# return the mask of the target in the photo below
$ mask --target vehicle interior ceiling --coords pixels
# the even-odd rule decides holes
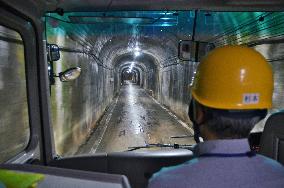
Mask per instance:
[[[160,0],[129,1],[125,0],[99,0],[95,1],[83,0],[50,0],[40,2],[45,13],[41,19],[44,23],[44,32],[47,43],[59,45],[61,56],[59,62],[53,64],[55,72],[59,72],[72,66],[79,66],[82,70],[82,74],[77,81],[61,84],[56,83],[50,88],[51,114],[54,137],[55,150],[59,157],[47,162],[48,166],[124,175],[128,178],[132,187],[146,187],[149,178],[163,167],[180,164],[194,157],[192,152],[188,150],[172,150],[143,152],[135,151],[131,152],[89,153],[78,155],[77,151],[91,131],[94,122],[99,121],[102,114],[121,88],[121,77],[131,67],[139,80],[138,85],[151,93],[156,100],[166,106],[173,106],[172,111],[183,120],[190,124],[187,113],[190,94],[187,87],[192,83],[196,68],[201,59],[213,48],[228,45],[246,45],[259,51],[273,67],[275,79],[273,101],[273,106],[266,119],[272,114],[284,108],[283,88],[284,87],[284,2],[275,0],[258,2],[245,0],[237,1],[231,0],[224,2],[217,2],[209,0],[191,1],[183,0],[177,2]],[[255,128],[250,139],[253,149],[259,149],[260,139],[266,120],[262,120]],[[190,60],[180,60],[179,55],[179,41],[191,41]],[[183,80],[178,82],[178,74],[183,75]],[[170,80],[171,84],[167,82],[162,82],[162,80]]]

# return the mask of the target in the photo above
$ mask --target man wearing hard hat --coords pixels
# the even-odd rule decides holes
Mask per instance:
[[[264,156],[253,153],[250,149],[247,138],[250,132],[257,123],[267,115],[267,109],[272,108],[273,80],[273,75],[272,68],[261,54],[250,48],[242,46],[227,46],[216,48],[205,57],[198,66],[192,89],[191,88],[192,99],[190,107],[190,118],[194,124],[195,136],[197,143],[199,136],[203,138],[204,142],[198,143],[194,149],[195,158],[183,164],[174,167],[164,168],[159,172],[153,175],[149,183],[149,188],[158,187],[172,187],[176,188],[181,187],[211,187],[225,188],[240,187],[284,187],[284,167],[277,162]]]

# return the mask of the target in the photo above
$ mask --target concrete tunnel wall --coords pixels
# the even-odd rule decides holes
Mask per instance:
[[[57,44],[63,48],[61,51],[61,59],[54,63],[55,72],[56,74],[68,68],[77,66],[81,67],[82,71],[80,77],[74,81],[63,83],[56,79],[55,85],[51,86],[52,116],[52,120],[55,140],[56,152],[61,155],[71,155],[75,153],[80,145],[86,141],[86,139],[105,110],[112,100],[114,95],[114,81],[113,83],[114,70],[101,65],[100,64],[97,59],[83,52],[85,50],[77,42],[71,39],[67,36],[65,37],[49,37],[47,42]]]
[[[195,67],[196,69],[196,64],[192,62],[184,62],[179,64],[178,64],[167,67],[162,68],[159,75],[160,79],[160,91],[158,99],[162,104],[166,106],[186,122],[190,123],[187,113],[188,109],[188,104],[190,95],[188,91],[188,88],[191,83],[191,79],[194,75]]]

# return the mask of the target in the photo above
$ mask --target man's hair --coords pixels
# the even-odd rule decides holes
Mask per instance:
[[[205,114],[205,121],[203,126],[205,126],[220,139],[232,139],[247,138],[250,132],[257,123],[266,116],[267,112],[267,110],[222,110],[205,107],[203,105],[202,109],[203,107]]]

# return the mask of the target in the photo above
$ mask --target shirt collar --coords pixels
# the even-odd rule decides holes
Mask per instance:
[[[251,151],[250,148],[249,144],[247,139],[222,139],[218,140],[212,140],[203,142],[196,145],[194,149],[194,154],[197,156],[204,154],[213,154],[215,153],[230,154],[245,153]]]

